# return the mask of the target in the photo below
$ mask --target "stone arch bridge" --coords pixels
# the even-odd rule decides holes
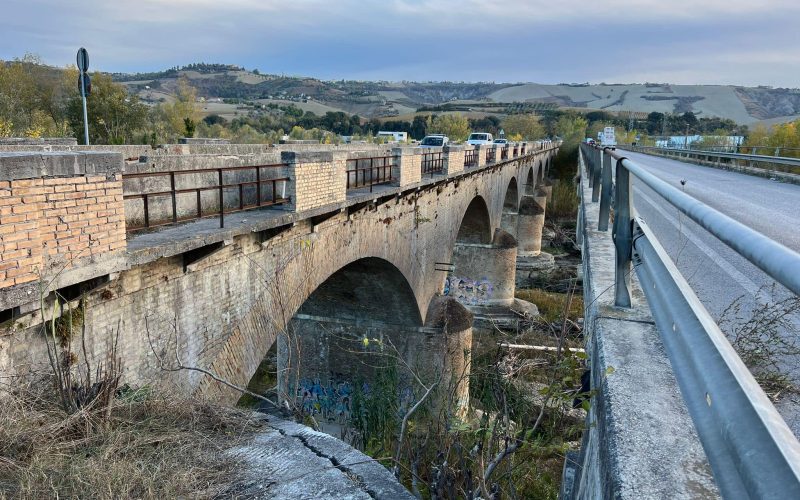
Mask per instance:
[[[400,355],[416,363],[441,364],[441,354],[451,353],[444,370],[463,369],[463,351],[471,341],[472,312],[491,314],[505,308],[526,307],[514,299],[516,261],[539,254],[548,184],[544,177],[559,144],[536,141],[500,147],[403,148],[362,150],[340,147],[309,151],[247,146],[175,146],[155,151],[142,147],[62,147],[44,151],[0,151],[0,330],[0,375],[8,378],[29,376],[47,368],[47,353],[40,329],[42,322],[67,306],[82,307],[88,359],[102,360],[113,342],[123,363],[126,384],[171,384],[186,393],[200,393],[233,403],[239,394],[196,370],[167,371],[178,365],[200,367],[235,385],[245,386],[281,333],[292,330],[278,345],[284,391],[301,391],[302,380],[328,379],[356,369],[339,344],[345,340],[390,339]]]

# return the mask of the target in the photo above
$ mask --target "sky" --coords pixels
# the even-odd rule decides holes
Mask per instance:
[[[263,0],[2,0],[0,59],[9,60],[29,52],[39,55],[48,64],[60,66],[74,63],[76,50],[82,45],[89,51],[92,70],[115,72],[153,71],[195,62],[235,64],[264,73],[332,79],[565,83],[644,83],[765,85],[800,88],[800,0],[599,0],[589,1],[559,0],[297,0],[285,1]]]

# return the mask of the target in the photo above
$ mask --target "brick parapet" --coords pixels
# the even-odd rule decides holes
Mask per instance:
[[[287,174],[290,179],[287,185],[287,195],[291,200],[287,208],[296,211],[302,211],[316,208],[326,205],[346,201],[346,171],[347,153],[330,151],[320,152],[292,152],[286,151],[281,154],[281,162],[287,165]]]
[[[464,166],[466,151],[465,146],[446,146],[443,148],[444,166],[444,170],[447,175],[460,172],[464,171]]]
[[[482,167],[486,165],[486,155],[487,149],[494,146],[488,145],[475,145],[474,147],[476,158],[476,167],[478,168]]]
[[[126,246],[125,223],[122,187],[122,157],[118,154],[97,153],[91,154],[23,154],[0,155],[0,290],[36,282],[41,278],[50,277],[71,266],[79,259],[89,257],[94,261],[122,252]]]
[[[392,170],[392,176],[395,180],[395,185],[404,186],[419,183],[422,178],[421,173],[423,148],[402,147],[392,149],[392,153],[394,157],[394,162]]]

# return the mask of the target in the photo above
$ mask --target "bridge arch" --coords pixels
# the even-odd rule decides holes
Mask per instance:
[[[335,271],[312,292],[299,308],[296,314],[335,317],[348,320],[364,320],[390,322],[413,326],[422,325],[422,320],[413,289],[404,275],[395,265],[384,259],[375,257],[366,257],[354,261]]]
[[[507,186],[503,204],[503,213],[512,212],[516,212],[518,208],[520,195],[519,194],[518,184],[516,178],[517,177],[512,177]]]
[[[414,359],[415,345],[419,343],[419,332],[423,322],[413,288],[400,269],[386,259],[375,257],[364,257],[348,263],[331,274],[311,292],[292,317],[286,332],[277,339],[277,370],[280,399],[293,400],[308,412],[321,414],[327,421],[346,420],[351,408],[353,391],[374,378],[375,372],[388,358],[372,352],[383,343],[393,346],[392,354]]]
[[[492,228],[491,219],[488,207],[485,200],[480,196],[475,196],[467,207],[458,230],[456,238],[456,243],[470,243],[487,244],[491,243],[492,235]]]
[[[535,189],[538,165],[536,161],[529,166],[527,173],[524,185],[524,195],[532,195]]]

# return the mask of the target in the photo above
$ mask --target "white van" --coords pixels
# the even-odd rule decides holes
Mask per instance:
[[[477,133],[472,133],[469,137],[466,143],[470,145],[479,145],[492,144],[493,140],[492,134],[488,133],[479,132]]]

